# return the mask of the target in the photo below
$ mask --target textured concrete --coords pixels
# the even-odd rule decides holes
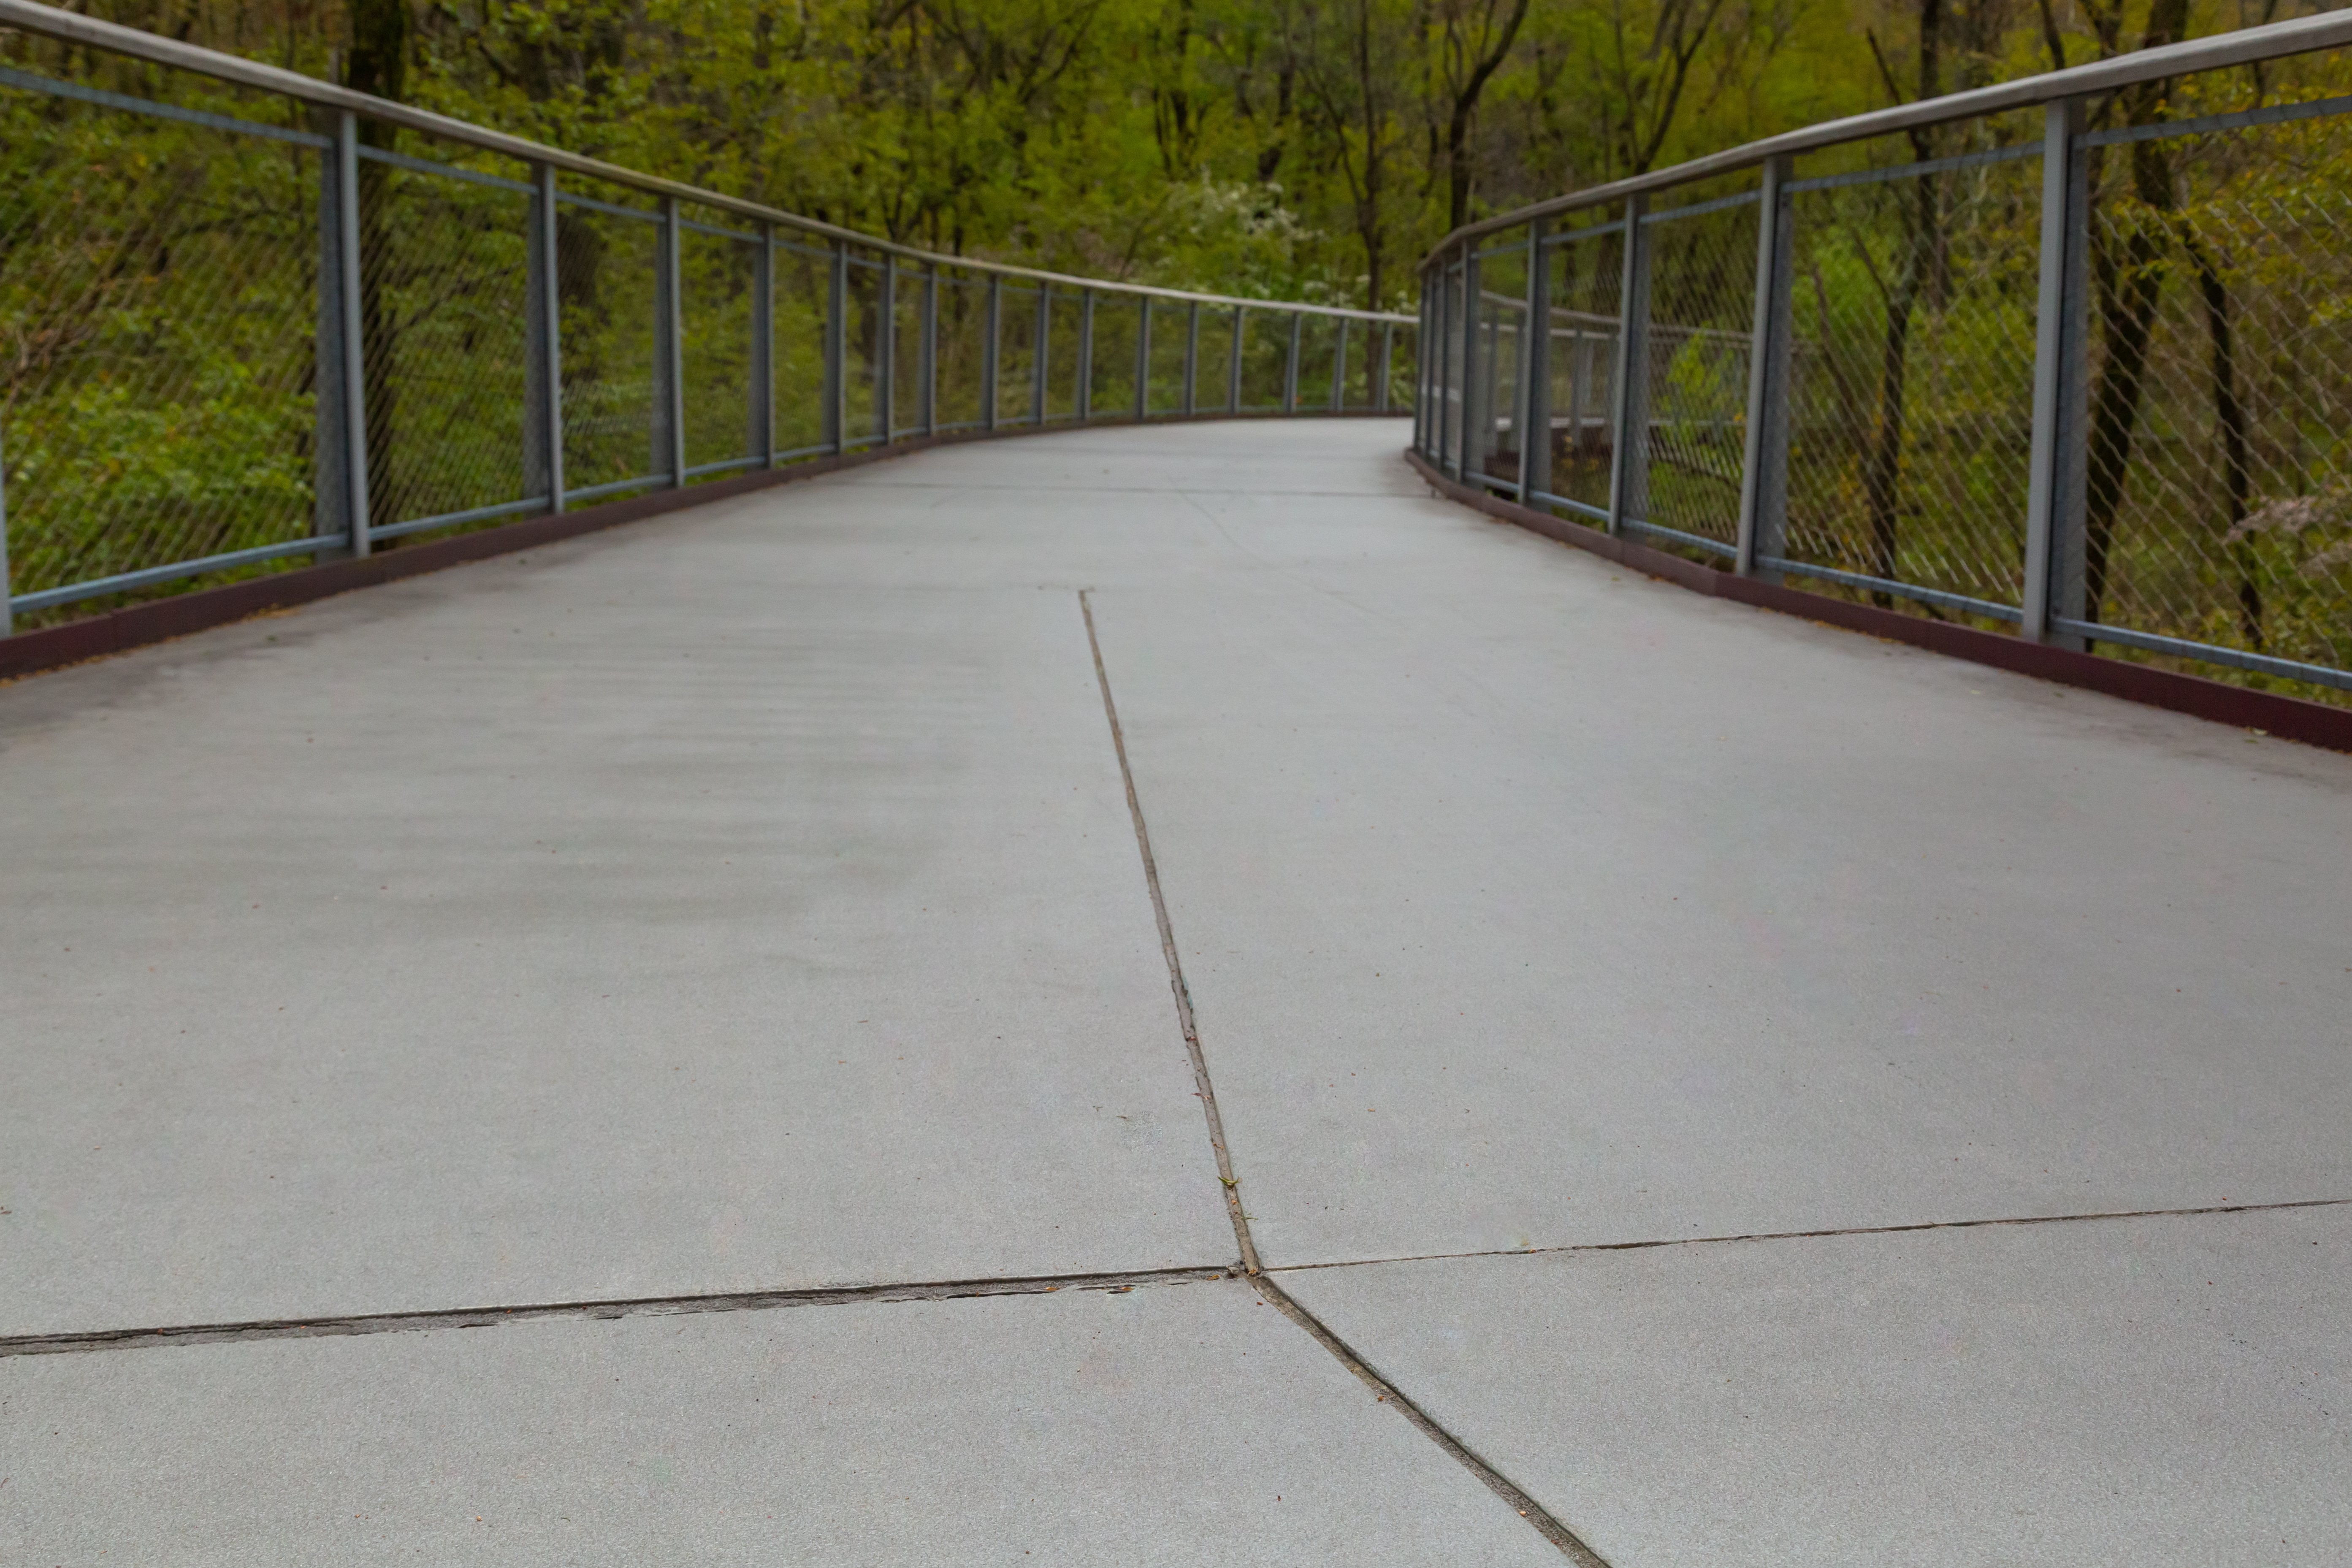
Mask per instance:
[[[1220,1103],[1264,1255],[1288,1264],[1537,1246],[2352,1195],[2352,761],[1691,595],[1441,503],[1205,498],[1253,569],[1099,595],[1097,614]]]
[[[453,571],[0,689],[0,972],[7,974],[0,1105],[0,1333],[1220,1262],[1234,1258],[1075,595],[1003,574],[890,588],[800,570],[795,525],[840,516],[791,495]],[[865,503],[858,545],[885,580],[932,531],[929,496],[900,511]]]
[[[2352,1197],[2352,762],[1685,594],[1430,499],[1394,455],[1403,426],[1370,423],[1097,431],[937,452],[326,603],[0,690],[0,1334],[1221,1264],[1235,1256],[1078,608],[1091,599],[1246,1211],[1286,1286],[1401,1388],[1622,1568],[1720,1563],[2326,1562],[2345,1558],[2345,1209],[2078,1222],[2055,1215]],[[0,1357],[0,1554],[17,1561],[354,1562],[1514,1561],[1547,1546],[1507,1505],[1239,1285],[1046,1294]],[[2030,1225],[1684,1245],[1692,1238],[1984,1219]],[[1398,1261],[1598,1244],[1642,1249]]]
[[[1328,1268],[1282,1275],[1284,1286],[1483,1456],[1563,1518],[1619,1568],[1876,1568],[1994,1563],[2057,1568],[2111,1563],[2220,1568],[2255,1563],[2334,1568],[2352,1552],[2352,1209],[2004,1226]]]
[[[1242,1283],[970,1300],[515,1325],[486,1331],[390,1334],[0,1360],[0,1404],[14,1478],[0,1502],[0,1555],[12,1563],[111,1563],[300,1568],[354,1563],[1558,1563],[1549,1545]]]

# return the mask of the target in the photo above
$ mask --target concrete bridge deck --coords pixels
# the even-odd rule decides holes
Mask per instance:
[[[1562,1560],[1544,1514],[1612,1564],[2340,1563],[2352,1554],[2352,761],[1685,594],[1431,500],[1398,458],[1394,423],[1092,431],[936,452],[341,598],[0,689],[0,1558],[21,1563],[1532,1563]],[[1180,1022],[1080,595],[1085,593],[1213,1089],[1204,1102]],[[1270,1293],[1244,1279],[1203,1109],[1213,1103]],[[1386,1382],[1371,1387],[1268,1296],[1287,1296]],[[1524,1518],[1432,1429],[1525,1493]]]

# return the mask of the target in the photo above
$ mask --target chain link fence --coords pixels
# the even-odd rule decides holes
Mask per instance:
[[[1424,263],[1416,447],[1454,479],[1717,566],[1785,580],[1814,591],[2336,703],[2352,703],[2352,74],[2333,47],[2352,37],[2352,20],[2319,16],[1844,121],[1468,226]]]
[[[1072,423],[1219,414],[1406,410],[1416,329],[1411,318],[1159,290],[930,255],[353,95],[261,65],[32,5],[10,4],[0,62],[0,630],[30,628],[137,600],[613,499],[921,437]],[[1348,388],[1348,344],[1362,390]]]

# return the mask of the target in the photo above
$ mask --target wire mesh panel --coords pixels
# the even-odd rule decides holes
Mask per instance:
[[[1304,314],[1301,319],[1296,405],[1300,412],[1323,412],[1329,408],[1335,351],[1338,347],[1335,319],[1320,314]]]
[[[824,351],[833,259],[830,248],[779,237],[774,261],[774,447],[780,457],[813,453],[826,441],[830,423],[823,402],[826,395]]]
[[[1438,428],[1441,462],[1451,468],[1456,461],[1462,449],[1465,327],[1465,268],[1459,257],[1444,272],[1440,316],[1442,333],[1438,353]]]
[[[523,469],[528,268],[525,255],[531,202],[527,186],[499,175],[499,184],[377,161],[362,151],[359,185],[362,267],[360,303],[365,364],[370,528],[379,531],[531,500]],[[479,526],[499,519],[470,517]]]
[[[1093,339],[1094,356],[1091,408],[1096,418],[1132,416],[1135,407],[1137,357],[1140,316],[1139,300],[1133,297],[1101,295],[1097,297]]]
[[[2223,122],[2200,134],[2143,135],[2119,127],[2085,139],[2090,216],[2088,423],[2077,618],[2305,664],[2352,670],[2352,120],[2334,111],[2272,123]],[[2244,78],[2210,77],[2182,86],[2166,110],[2179,120],[2240,109],[2247,101]]]
[[[1925,174],[1901,165],[1793,183],[1786,196],[1794,257],[1787,559],[1929,592],[1932,599],[1906,599],[1896,591],[1827,582],[1828,592],[1866,594],[1880,604],[1914,603],[1939,615],[2021,603],[2030,456],[2042,166],[2040,157],[1985,149],[1937,160]]]
[[[1041,292],[1038,288],[1006,283],[1000,292],[996,411],[1000,425],[1023,423],[1034,418],[1033,402],[1037,389],[1036,374]]]
[[[1650,312],[1646,331],[1646,505],[1638,521],[1701,542],[1701,554],[1730,553],[1737,541],[1742,477],[1749,351],[1752,342],[1757,210],[1753,195],[1737,195],[1646,216],[1643,240],[1648,253]]]
[[[688,472],[730,463],[747,468],[763,438],[752,398],[755,304],[763,238],[742,231],[715,233],[688,226],[680,234],[682,348],[686,457]],[[726,478],[725,472],[710,471],[708,478]]]
[[[1391,355],[1388,368],[1389,386],[1389,405],[1392,410],[1408,411],[1412,408],[1422,349],[1418,332],[1409,325],[1395,325],[1391,342]]]
[[[1286,311],[1250,310],[1244,316],[1242,405],[1244,411],[1262,413],[1281,408],[1289,347],[1290,316]]]
[[[0,86],[0,410],[10,565],[15,593],[30,595],[175,563],[299,542],[313,532],[314,360],[321,187],[317,147],[169,120],[12,86]],[[229,113],[254,111],[232,99],[194,97]],[[26,624],[87,611],[32,608]]]
[[[1615,387],[1622,288],[1622,229],[1612,223],[1600,223],[1548,237],[1545,252],[1551,307],[1546,353],[1551,446],[1550,494],[1579,504],[1571,510],[1590,520],[1608,506],[1615,425]]]
[[[975,428],[981,423],[984,362],[986,349],[988,287],[984,279],[963,274],[942,272],[939,281],[937,420],[940,430]]]
[[[1150,385],[1148,405],[1150,414],[1175,414],[1182,412],[1186,352],[1189,326],[1189,309],[1181,304],[1156,301],[1152,306]]]
[[[1527,283],[1524,244],[1512,244],[1507,235],[1504,243],[1490,247],[1478,257],[1477,337],[1466,369],[1470,380],[1465,407],[1469,443],[1465,475],[1491,481],[1490,487],[1515,492],[1520,466],[1521,360],[1525,333]]]
[[[886,311],[886,270],[880,260],[853,250],[846,263],[846,306],[848,312],[845,373],[846,417],[845,441],[851,446],[869,444],[887,437],[881,374]]]
[[[1203,306],[1200,316],[1199,355],[1195,372],[1195,412],[1213,412],[1227,408],[1234,364],[1234,314],[1230,310]]]
[[[567,190],[559,203],[557,233],[566,489],[592,490],[633,480],[652,481],[667,473],[667,455],[655,453],[656,265],[660,241],[658,214]]]
[[[1083,298],[1076,293],[1056,293],[1050,298],[1047,333],[1046,416],[1050,421],[1075,417],[1078,410],[1085,310]]]
[[[923,434],[926,414],[927,369],[925,349],[926,297],[929,279],[925,268],[902,264],[895,268],[891,304],[893,345],[888,435],[894,439]]]

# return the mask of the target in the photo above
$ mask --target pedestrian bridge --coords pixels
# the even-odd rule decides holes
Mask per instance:
[[[0,3],[58,75],[0,70],[12,147],[88,197],[10,209],[0,297],[37,312],[182,204],[173,171],[273,195],[278,229],[215,225],[108,278],[125,303],[0,388],[0,1557],[29,1563],[931,1563],[2315,1564],[2352,1556],[2352,523],[2337,453],[2336,237],[2264,173],[2323,168],[2347,100],[2321,91],[2340,13],[1865,117],[1471,226],[1430,256],[1419,318],[1140,288],[927,255],[32,4]],[[173,402],[202,335],[132,331],[234,293],[242,424]],[[2184,120],[2143,88],[2261,59],[2273,100]],[[2096,246],[2161,249],[2145,295],[2087,289]],[[134,121],[157,176],[129,193],[83,176]],[[2164,224],[2125,235],[2124,161],[2179,195]],[[302,106],[269,120],[194,79]],[[2041,138],[1969,138],[2041,108]]]
[[[5,1350],[5,1389],[10,1555],[24,1561],[647,1560],[691,1549],[713,1561],[1557,1561],[1537,1521],[1614,1563],[1809,1562],[2095,1561],[2138,1539],[2167,1561],[2328,1561],[2342,1544],[2352,1097],[2352,760],[1687,593],[1434,499],[1402,461],[1397,422],[1107,429],[928,453],[341,597],[0,689],[0,966],[8,976]]]

